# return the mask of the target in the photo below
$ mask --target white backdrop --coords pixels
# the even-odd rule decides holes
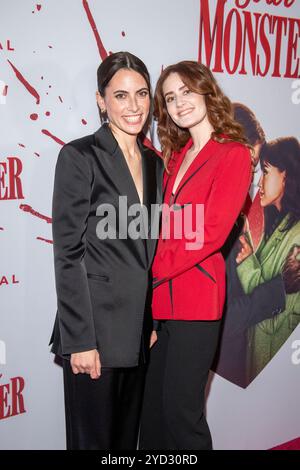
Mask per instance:
[[[217,3],[220,8],[225,3],[224,22],[231,10],[244,22],[244,11],[299,19],[291,34],[290,23],[283,27],[281,40],[278,22],[267,36],[274,49],[276,36],[281,45],[280,58],[281,77],[272,77],[275,55],[271,53],[271,66],[265,77],[253,76],[247,52],[247,74],[220,72],[215,75],[225,91],[233,101],[243,102],[253,110],[263,126],[268,140],[281,136],[291,135],[299,137],[300,80],[283,77],[288,49],[294,47],[291,70],[299,69],[300,4],[297,0],[288,9],[282,1],[279,6],[269,5],[266,0],[257,1],[155,0],[88,0],[42,0],[37,4],[30,0],[0,0],[0,219],[0,449],[61,449],[65,448],[62,371],[54,362],[47,346],[56,310],[52,253],[51,204],[54,170],[61,143],[94,132],[99,125],[95,100],[96,72],[101,58],[91,22],[93,17],[105,51],[127,50],[141,57],[149,68],[154,86],[162,67],[181,59],[199,59],[199,22],[206,3],[210,8],[210,20],[213,25]],[[258,377],[244,390],[216,375],[212,379],[208,398],[207,415],[216,449],[264,449],[300,436],[300,367],[299,360],[292,360],[293,342],[300,339],[299,325],[283,347]],[[235,19],[231,27],[232,42],[230,51],[233,55],[235,46]],[[236,7],[249,3],[244,9]],[[201,58],[205,62],[203,46]],[[263,53],[261,63],[266,63]]]

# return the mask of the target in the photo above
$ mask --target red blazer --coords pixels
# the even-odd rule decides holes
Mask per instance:
[[[189,208],[195,217],[196,204],[204,204],[204,245],[192,250],[188,249],[186,243],[191,241],[185,233],[179,240],[175,232],[173,223],[170,224],[170,235],[164,239],[161,232],[152,269],[154,286],[152,306],[154,319],[199,320],[216,320],[221,318],[225,299],[225,263],[220,251],[234,224],[242,208],[250,186],[252,174],[250,151],[246,146],[235,142],[221,144],[210,139],[194,160],[183,177],[173,197],[172,190],[181,163],[187,151],[192,145],[191,139],[179,153],[174,155],[173,173],[164,177],[164,203],[168,206],[174,203],[173,210],[168,213],[166,207],[162,213],[162,224],[166,223],[168,217],[172,221],[179,212],[185,212]],[[201,233],[201,222],[197,227],[192,227]]]

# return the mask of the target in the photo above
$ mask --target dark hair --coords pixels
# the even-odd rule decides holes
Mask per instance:
[[[256,144],[265,144],[265,134],[260,124],[252,110],[243,104],[241,103],[233,103],[234,118],[243,128],[245,135],[247,138],[249,143],[253,146]]]
[[[284,194],[281,201],[282,205],[281,213],[282,217],[289,213],[288,221],[283,230],[288,230],[296,223],[300,220],[300,145],[298,140],[294,137],[283,137],[269,142],[262,147],[261,156],[262,165],[268,163],[277,168],[282,172],[286,171],[285,187]],[[276,212],[272,206],[265,208],[265,220],[266,232],[270,231],[270,226],[274,220]]]
[[[179,128],[173,121],[168,113],[163,92],[163,85],[166,79],[173,73],[178,73],[184,83],[191,91],[204,95],[207,109],[207,113],[209,121],[214,129],[211,137],[216,141],[222,143],[230,141],[236,141],[246,145],[252,150],[244,134],[242,126],[234,119],[231,101],[224,94],[218,85],[211,71],[204,65],[195,61],[184,61],[169,66],[161,73],[156,86],[154,101],[154,115],[158,122],[158,134],[162,148],[165,167],[168,169],[168,164],[173,152],[178,151],[186,144],[190,137],[188,129]]]
[[[141,59],[130,53],[121,51],[112,54],[105,58],[98,68],[97,73],[97,78],[98,90],[101,96],[104,97],[106,88],[113,77],[118,70],[123,69],[127,69],[135,71],[141,75],[145,80],[147,84],[149,91],[151,96],[151,89],[150,76],[146,66]],[[101,121],[106,120],[107,116],[106,112],[102,114],[100,109],[100,117]]]

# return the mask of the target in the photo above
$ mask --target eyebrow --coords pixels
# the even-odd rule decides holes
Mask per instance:
[[[113,92],[115,93],[113,94],[121,93],[128,94],[128,91],[126,90],[117,90]],[[135,92],[138,93],[145,90],[148,91],[150,90],[146,87],[144,87],[140,89]]]
[[[185,84],[179,88],[179,91],[184,90],[182,89],[187,88],[187,84],[186,86]],[[170,94],[172,94],[175,92],[171,91],[169,92],[168,92],[163,96],[165,97]]]

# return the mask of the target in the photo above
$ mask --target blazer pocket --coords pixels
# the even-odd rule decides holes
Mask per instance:
[[[90,279],[97,280],[95,281],[109,282],[110,280],[109,276],[105,275],[94,274],[92,273],[87,273],[87,277]]]
[[[215,283],[216,283],[216,281],[210,273],[207,273],[209,272],[205,270],[200,264],[196,264],[197,269],[199,270],[210,279]]]

